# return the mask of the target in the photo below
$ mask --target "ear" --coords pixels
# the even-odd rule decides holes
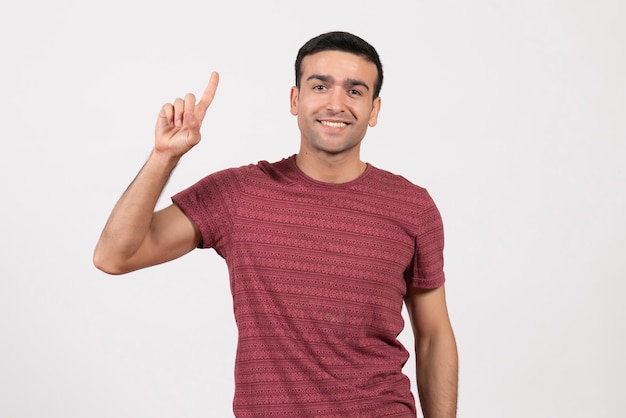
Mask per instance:
[[[290,111],[292,115],[296,116],[298,113],[298,106],[299,88],[295,86],[294,85],[291,89],[290,94]]]
[[[381,104],[381,100],[380,96],[375,99],[374,99],[372,108],[369,119],[369,126],[372,127],[376,126],[377,122],[378,115],[380,111]]]

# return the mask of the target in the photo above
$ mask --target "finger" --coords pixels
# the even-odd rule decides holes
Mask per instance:
[[[219,81],[219,73],[214,71],[211,75],[209,82],[200,100],[197,104],[194,112],[197,120],[202,121],[205,115],[208,108],[212,102],[216,92]]]
[[[174,124],[173,118],[174,114],[174,109],[172,104],[166,102],[162,107],[159,113],[158,118],[158,126],[162,129],[168,128],[173,126]]]
[[[184,102],[181,98],[177,98],[174,102],[174,122],[175,126],[179,127],[182,126],[182,118],[184,110]]]
[[[194,111],[196,99],[192,93],[185,94],[184,103],[184,110],[183,119],[184,125],[192,127],[195,125]]]

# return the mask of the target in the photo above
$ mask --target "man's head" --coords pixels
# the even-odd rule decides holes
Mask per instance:
[[[379,93],[382,81],[382,67],[377,54],[373,47],[358,37],[342,32],[333,32],[315,37],[300,49],[296,63],[296,85],[290,89],[290,112],[298,118],[298,124],[301,134],[301,146],[299,154],[302,160],[306,156],[315,155],[320,158],[355,162],[361,167],[359,156],[360,144],[368,128],[376,125],[381,103]]]
[[[302,61],[306,56],[325,51],[337,51],[350,53],[359,56],[376,65],[378,73],[377,81],[374,86],[373,97],[375,100],[379,95],[383,80],[383,73],[382,64],[378,54],[374,47],[359,37],[346,32],[329,32],[313,38],[303,45],[298,52],[295,64],[296,87],[300,88],[302,73]]]

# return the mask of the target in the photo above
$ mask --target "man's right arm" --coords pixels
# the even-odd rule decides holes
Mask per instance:
[[[213,98],[218,84],[218,75],[214,72],[201,99],[196,105],[194,96],[190,94],[162,107],[155,129],[155,147],[147,162],[116,204],[103,230],[94,252],[93,262],[96,267],[105,272],[112,274],[121,274],[168,261],[179,257],[195,248],[201,240],[200,232],[190,219],[174,204],[154,213],[156,204],[173,170],[182,156],[200,141],[200,129],[202,121]]]
[[[158,264],[180,257],[197,246],[200,240],[200,234],[196,227],[177,206],[173,205],[154,213],[155,205],[176,163],[153,152],[149,159],[135,179],[121,197],[114,208],[99,239],[94,252],[94,265],[99,269],[110,274],[121,274]]]

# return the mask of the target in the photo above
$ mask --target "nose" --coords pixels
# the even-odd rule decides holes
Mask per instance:
[[[344,93],[341,89],[333,88],[328,96],[328,104],[327,102],[328,109],[334,113],[340,113],[345,111],[345,97]]]

